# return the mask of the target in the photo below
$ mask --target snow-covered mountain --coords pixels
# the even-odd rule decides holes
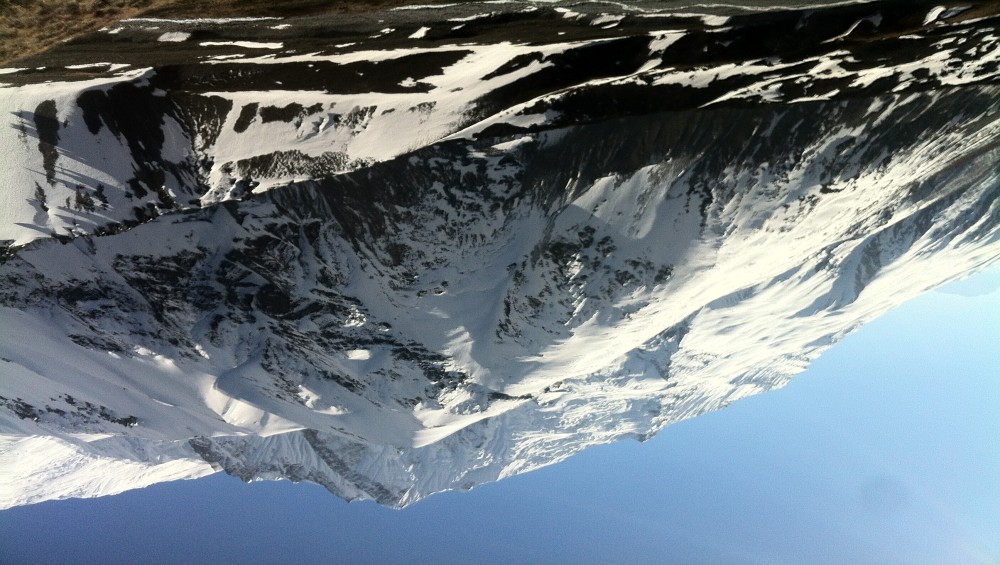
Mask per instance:
[[[559,461],[591,445],[650,436],[665,426],[784,384],[842,336],[912,296],[1000,261],[1000,20],[995,4],[968,2],[914,9],[915,2],[871,2],[818,9],[680,14],[663,6],[511,2],[411,8],[335,18],[231,20],[131,20],[0,72],[4,163],[0,236],[7,241],[0,273],[0,506],[107,493],[223,470],[244,479],[283,478],[318,482],[339,496],[401,507],[440,490],[467,488]]]

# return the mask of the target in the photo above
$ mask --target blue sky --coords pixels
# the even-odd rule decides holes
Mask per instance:
[[[928,294],[871,323],[835,346],[786,388],[735,403],[727,409],[672,426],[644,444],[629,442],[592,449],[564,463],[462,493],[444,493],[397,512],[369,503],[346,504],[315,485],[270,482],[247,485],[223,475],[156,486],[111,497],[51,502],[0,512],[0,563],[150,563],[397,562],[420,563],[782,563],[929,564],[1000,563],[1000,357],[1000,269]]]

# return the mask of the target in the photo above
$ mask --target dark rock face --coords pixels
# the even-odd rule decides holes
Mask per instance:
[[[34,111],[34,122],[38,140],[38,150],[42,154],[46,178],[52,185],[55,175],[55,166],[58,159],[59,125],[56,105],[53,100],[46,100],[39,104]]]
[[[75,98],[78,111],[62,127],[54,100],[40,101],[32,113],[48,189],[30,197],[49,208],[61,174],[94,155],[80,138],[113,147],[129,165],[113,184],[73,188],[79,223],[58,238],[13,247],[0,271],[0,303],[33,341],[32,350],[0,343],[18,393],[0,399],[0,424],[25,435],[30,430],[125,434],[145,462],[161,452],[208,463],[241,478],[274,477],[315,481],[341,496],[401,506],[443,489],[463,488],[558,461],[590,445],[651,436],[664,426],[783,384],[845,333],[910,296],[995,261],[1000,231],[998,72],[990,29],[997,15],[976,4],[929,25],[896,2],[719,18],[591,14],[570,17],[546,7],[441,24],[419,10],[393,24],[428,30],[420,38],[352,29],[368,38],[366,60],[311,33],[289,34],[252,24],[221,29],[213,40],[268,42],[280,34],[285,55],[252,62],[178,60],[176,54],[140,78],[84,88]],[[503,36],[521,41],[504,58],[489,49]],[[86,234],[83,218],[119,218]],[[143,31],[132,28],[121,36],[142,45]],[[470,83],[448,82],[460,70]]]

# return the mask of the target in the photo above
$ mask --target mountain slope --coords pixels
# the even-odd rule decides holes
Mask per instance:
[[[994,263],[1000,258],[1000,132],[994,19],[963,18],[981,7],[916,17],[889,3],[750,16],[678,18],[686,30],[649,32],[666,14],[577,14],[545,8],[489,15],[479,42],[438,44],[369,79],[376,92],[259,91],[255,84],[292,78],[274,56],[232,65],[258,73],[248,90],[227,90],[228,70],[206,79],[210,61],[142,71],[141,75],[4,88],[35,132],[6,141],[24,161],[12,187],[37,182],[49,203],[70,193],[66,179],[88,176],[67,205],[9,219],[13,244],[0,272],[0,357],[5,377],[0,414],[6,458],[45,481],[12,478],[1,498],[6,506],[59,497],[107,493],[220,468],[245,480],[280,477],[318,482],[342,497],[402,506],[444,489],[465,488],[556,462],[590,445],[653,435],[662,427],[782,385],[846,333],[915,295]],[[562,43],[489,43],[490,34],[513,20],[523,32],[534,21],[569,21],[575,34],[615,35]],[[826,25],[811,45],[778,43],[737,61],[709,52],[772,32],[816,25]],[[281,53],[297,65],[327,64],[339,74],[400,58],[398,51],[365,50],[331,55]],[[404,66],[420,93],[392,92]],[[419,42],[438,27],[423,25],[405,39]],[[106,201],[85,201],[103,178]],[[428,23],[420,10],[409,25]]]

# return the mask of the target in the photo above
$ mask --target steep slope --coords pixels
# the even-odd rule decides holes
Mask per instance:
[[[468,4],[332,18],[132,20],[21,63],[26,67],[0,70],[4,121],[0,143],[8,162],[0,240],[17,247],[43,237],[65,238],[122,231],[166,212],[201,207],[294,182],[357,170],[447,139],[506,136],[630,116],[707,107],[849,99],[993,82],[999,74],[995,7],[988,3],[922,12],[910,2],[878,2],[811,11],[723,16],[680,15],[651,3],[608,15],[602,5],[576,9],[517,4]]]
[[[580,14],[538,8],[483,17],[503,29],[530,29],[530,21],[571,22],[576,33],[616,34],[568,43],[485,43],[495,28],[485,26],[483,42],[421,50],[439,66],[423,69],[421,94],[384,92],[398,71],[380,71],[374,94],[205,90],[201,63],[49,88],[26,84],[5,89],[20,106],[32,106],[38,149],[19,139],[11,153],[39,162],[14,171],[17,184],[53,172],[42,192],[69,189],[60,174],[106,178],[107,206],[60,207],[55,214],[11,223],[15,242],[0,272],[3,466],[21,470],[0,497],[6,507],[57,497],[98,495],[220,468],[245,480],[280,477],[318,482],[340,496],[402,506],[444,489],[466,488],[559,461],[590,445],[651,436],[662,427],[783,384],[849,331],[907,299],[1000,260],[1000,120],[996,28],[973,9],[914,16],[891,3],[718,19],[685,17],[686,30],[651,32],[643,26],[667,16]],[[808,44],[782,42],[734,61],[709,52],[774,31],[807,27],[819,19],[827,27]],[[298,64],[340,67],[399,59],[398,52],[365,50],[341,55],[294,55]],[[290,79],[272,58],[240,62],[267,80]],[[54,218],[76,228],[54,240],[30,235]]]

